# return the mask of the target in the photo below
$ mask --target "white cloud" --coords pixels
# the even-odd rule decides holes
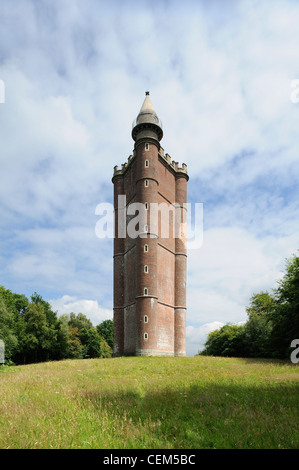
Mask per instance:
[[[292,236],[282,237],[277,239],[273,236],[258,238],[246,230],[233,227],[217,227],[204,232],[203,245],[200,249],[192,251],[188,258],[187,318],[189,323],[196,324],[216,321],[229,322],[243,321],[247,318],[245,308],[249,303],[250,298],[253,294],[262,290],[270,290],[277,287],[277,281],[283,276],[284,260],[292,254],[291,249],[295,253],[298,241],[298,232]]]
[[[186,341],[187,345],[186,352],[187,356],[191,356],[196,354],[200,351],[204,349],[204,345],[207,339],[209,333],[220,328],[226,324],[218,321],[212,321],[214,322],[204,324],[198,327],[191,326],[187,326],[186,331]]]
[[[78,299],[74,297],[67,295],[60,297],[62,298],[49,300],[49,302],[54,311],[57,311],[58,315],[74,313],[76,314],[83,313],[87,318],[91,320],[94,326],[96,326],[103,321],[108,319],[112,319],[112,310],[107,309],[100,307],[96,300],[88,300]]]

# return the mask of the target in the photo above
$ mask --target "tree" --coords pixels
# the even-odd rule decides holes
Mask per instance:
[[[94,328],[92,323],[84,314],[80,313],[76,314],[72,312],[70,314],[69,326],[70,325],[73,327],[78,328],[79,331],[84,328],[88,329],[93,328]]]
[[[7,343],[6,348],[6,357],[18,363],[23,361],[22,352],[25,340],[25,331],[24,314],[27,310],[29,303],[29,301],[25,295],[13,293],[8,289],[6,289],[2,286],[0,286],[0,296],[4,302],[7,310],[10,312],[10,319],[9,326],[10,334],[16,338],[14,340],[15,346],[11,349]]]
[[[0,339],[4,340],[5,350],[5,359],[6,361],[11,359],[13,355],[16,350],[18,344],[18,340],[12,329],[13,323],[13,315],[11,311],[7,307],[5,302],[0,295]]]
[[[262,292],[253,295],[250,300],[250,306],[245,308],[248,315],[248,320],[244,327],[244,339],[246,355],[252,357],[266,357],[271,355],[271,345],[270,347],[272,328],[272,316],[276,306],[275,298],[267,292]]]
[[[282,279],[278,283],[278,287],[275,291],[275,296],[277,305],[272,315],[272,321],[273,325],[271,343],[274,357],[289,357],[291,350],[290,345],[292,340],[299,338],[299,258],[294,255],[288,260],[286,260],[286,272]]]
[[[111,349],[103,337],[99,334],[97,329],[93,326],[91,321],[82,313],[76,314],[72,312],[70,315],[61,315],[59,319],[61,327],[68,339],[67,357],[76,358],[86,358],[107,357],[111,357],[112,353]]]
[[[35,291],[35,293],[31,295],[31,300],[32,304],[37,305],[42,305],[46,316],[47,322],[50,325],[56,326],[56,325],[58,321],[56,312],[52,311],[50,304],[42,298],[42,296],[38,294]]]
[[[27,311],[24,316],[25,324],[25,337],[26,339],[24,349],[25,358],[27,362],[39,362],[51,359],[51,353],[55,348],[55,344],[57,340],[57,332],[54,326],[48,323],[44,305],[39,302],[37,303],[30,303]]]
[[[101,357],[106,358],[108,358],[112,357],[113,351],[113,349],[111,348],[103,337],[101,337]]]
[[[226,325],[219,330],[214,331],[209,335],[205,346],[205,350],[200,354],[217,355],[232,355],[236,356],[243,355],[251,357],[264,357],[289,358],[292,350],[291,344],[294,339],[299,339],[299,258],[294,255],[286,261],[286,272],[282,279],[278,282],[278,287],[274,289],[272,296],[267,292],[261,292],[252,296],[250,300],[250,306],[246,308],[248,319],[244,326],[240,328],[235,325]]]
[[[199,354],[204,355],[224,356],[229,357],[240,357],[244,356],[244,326],[242,325],[227,324],[217,330],[212,331],[208,336],[208,338],[205,344],[205,349]]]
[[[96,328],[98,332],[106,341],[112,350],[113,348],[113,321],[111,320],[105,320],[95,327]]]
[[[2,286],[0,286],[0,295],[3,299],[7,307],[14,315],[15,316],[16,314],[22,316],[26,310],[29,302],[26,296],[24,295],[13,293],[8,289],[6,289]]]
[[[67,336],[61,327],[61,323],[59,321],[57,317],[57,312],[53,311],[50,304],[42,298],[43,297],[35,292],[31,297],[31,301],[32,305],[42,306],[44,313],[46,317],[46,322],[48,327],[51,332],[52,338],[50,348],[47,353],[48,359],[46,360],[58,360],[66,357],[67,345]]]
[[[99,333],[90,320],[83,313],[57,316],[57,312],[53,311],[49,302],[45,301],[40,294],[33,292],[30,302],[24,295],[16,294],[0,285],[0,339],[4,340],[6,359],[11,359],[17,363],[24,363],[57,360],[65,358],[111,357],[112,351],[106,341]]]
[[[84,348],[84,357],[87,358],[92,358],[101,357],[102,352],[101,345],[101,338],[96,329],[94,327],[92,328],[82,328],[79,332],[79,338]]]
[[[83,346],[79,338],[79,335],[78,328],[70,326],[69,327],[68,344],[67,357],[74,358],[83,358],[84,353],[83,352]]]

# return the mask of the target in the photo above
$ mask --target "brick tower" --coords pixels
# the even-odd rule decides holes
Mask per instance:
[[[184,219],[188,177],[186,164],[181,167],[165,153],[159,143],[163,136],[162,124],[158,117],[147,93],[137,119],[133,122],[132,137],[135,141],[134,152],[120,168],[115,165],[112,181],[114,185],[115,228],[114,249],[114,356],[131,355],[147,355],[186,356],[186,235]],[[133,203],[141,203],[144,209],[142,223],[138,220],[138,236],[129,236],[129,226],[133,213],[130,208]]]

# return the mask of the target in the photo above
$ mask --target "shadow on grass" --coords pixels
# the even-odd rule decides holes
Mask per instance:
[[[299,442],[298,409],[298,384],[291,383],[286,385],[252,386],[219,385],[195,386],[184,389],[167,388],[159,391],[150,390],[143,395],[131,389],[110,391],[92,390],[83,393],[82,398],[85,405],[92,406],[96,412],[100,413],[104,410],[114,423],[115,430],[123,447],[141,447],[140,435],[148,447],[157,448],[285,448],[298,448]],[[125,431],[126,426],[130,426],[130,435]]]

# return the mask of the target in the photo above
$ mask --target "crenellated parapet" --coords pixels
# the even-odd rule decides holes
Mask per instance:
[[[179,166],[179,162],[173,161],[168,153],[164,153],[164,149],[160,146],[158,153],[158,157],[163,163],[169,167],[169,169],[175,173],[181,173],[189,179],[187,168],[187,164],[183,163],[182,162],[182,166]],[[128,157],[127,162],[123,163],[120,167],[118,165],[114,166],[113,178],[117,176],[124,175],[136,157],[136,149],[133,153]]]

